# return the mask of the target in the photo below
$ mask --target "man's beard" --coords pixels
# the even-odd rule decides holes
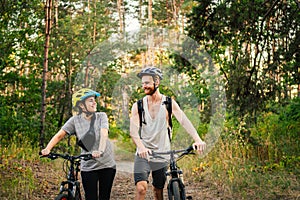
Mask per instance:
[[[150,95],[150,96],[154,94],[156,92],[157,88],[152,88],[154,89],[150,88],[146,88],[148,89],[144,90],[146,95]]]

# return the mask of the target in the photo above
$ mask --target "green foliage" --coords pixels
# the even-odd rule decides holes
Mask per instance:
[[[292,98],[288,93],[288,89],[287,85],[293,85],[297,87],[299,80],[299,54],[296,46],[299,45],[298,31],[300,19],[298,14],[299,10],[298,4],[292,0],[282,2],[278,1],[271,3],[262,0],[254,1],[220,1],[202,0],[198,1],[198,5],[193,8],[193,12],[189,16],[189,25],[187,29],[189,36],[196,40],[210,54],[213,59],[220,67],[222,74],[226,79],[226,91],[228,103],[228,108],[235,116],[242,117],[247,116],[250,121],[255,122],[256,118],[265,107],[268,100],[284,100]],[[285,48],[281,43],[285,40],[289,40],[285,43]],[[282,78],[277,79],[274,73]]]
[[[43,21],[45,17],[43,1],[33,1],[27,2],[20,0],[15,2],[6,1],[2,3],[0,26],[1,30],[0,35],[2,43],[0,50],[0,95],[1,143],[9,143],[13,135],[21,132],[23,137],[29,137],[33,144],[39,140],[40,124],[41,94],[41,78],[43,62],[44,40],[44,25]],[[90,6],[91,12],[86,12],[84,7],[88,6],[77,1],[73,1],[67,4],[58,3],[58,19],[53,20],[50,42],[49,62],[47,78],[46,107],[47,112],[45,125],[46,129],[45,138],[48,139],[54,134],[71,115],[71,101],[72,87],[78,68],[79,63],[91,50],[97,43],[102,41],[110,36],[112,28],[115,24],[107,9],[114,9],[112,2],[97,2],[97,5]],[[83,13],[79,14],[80,8],[77,6],[81,6]],[[97,32],[94,38],[90,37],[95,33]]]
[[[277,103],[271,105],[272,111],[262,113],[255,126],[249,127],[243,120],[228,116],[226,121],[224,133],[214,148],[204,160],[198,160],[203,164],[193,170],[192,177],[196,174],[225,189],[236,199],[291,199],[299,197],[299,181],[296,180],[300,172],[299,131],[300,133],[299,118],[299,98],[288,102],[283,106]],[[204,170],[203,165],[206,167]]]
[[[0,125],[1,133],[1,143],[6,144],[12,141],[14,135],[22,133],[22,137],[30,137],[34,144],[38,139],[38,133],[39,127],[38,116],[38,112],[40,108],[40,79],[34,74],[40,74],[41,52],[41,44],[42,38],[38,37],[43,32],[41,29],[41,22],[40,18],[43,11],[43,7],[40,1],[29,1],[31,2],[19,1],[13,2],[5,1],[2,5],[0,25],[1,29],[0,35],[2,43],[0,51],[0,107],[1,112],[0,117],[1,121]]]
[[[256,128],[252,131],[252,135],[260,139],[264,145],[268,145],[268,154],[267,158],[269,163],[276,163],[282,165],[287,168],[292,169],[296,166],[299,166],[300,152],[299,148],[300,146],[300,137],[299,139],[300,125],[299,117],[300,109],[300,104],[299,97],[286,105],[278,107],[275,111],[279,114],[269,112],[262,115],[260,119]],[[277,106],[273,106],[273,108]]]
[[[40,101],[40,97],[36,93],[39,87],[32,84],[32,87],[22,91],[16,90],[15,93],[8,96],[0,96],[0,101],[1,105],[0,109],[1,113],[0,118],[1,122],[0,126],[1,138],[1,143],[5,144],[11,142],[15,134],[19,134],[22,133],[22,137],[26,138],[30,138],[33,144],[38,141],[39,123],[39,116],[37,113],[40,107],[38,106]]]
[[[34,179],[33,170],[36,170],[31,166],[34,166],[34,162],[38,159],[38,155],[36,150],[37,148],[31,145],[27,139],[23,139],[22,141],[18,141],[19,139],[14,140],[19,142],[13,142],[7,147],[0,145],[1,152],[0,165],[0,177],[2,181],[1,186],[0,196],[5,199],[11,199],[29,196],[31,196],[33,192],[36,187],[36,183]]]

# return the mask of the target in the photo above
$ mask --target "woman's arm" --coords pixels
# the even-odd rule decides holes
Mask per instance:
[[[54,135],[47,145],[46,148],[41,151],[42,155],[48,155],[54,146],[61,140],[62,140],[67,133],[62,129]]]
[[[106,148],[106,144],[108,137],[108,129],[104,128],[101,128],[100,133],[100,138],[98,151],[93,151],[92,154],[93,157],[101,157],[103,154]]]

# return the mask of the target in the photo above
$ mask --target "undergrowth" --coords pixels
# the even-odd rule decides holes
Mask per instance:
[[[279,114],[268,112],[261,115],[257,122],[256,126],[249,127],[241,120],[236,124],[229,120],[226,121],[224,132],[215,146],[203,159],[198,158],[190,159],[186,158],[182,163],[183,167],[188,171],[187,175],[192,178],[194,182],[201,181],[211,182],[211,187],[214,187],[222,193],[231,196],[228,199],[300,199],[300,160],[299,145],[300,119],[299,115],[290,114],[296,110],[292,108],[290,113],[288,107],[286,111]],[[282,120],[288,116],[290,120]]]
[[[38,157],[36,148],[31,146],[30,144],[25,141],[21,145],[14,143],[9,144],[11,145],[5,146],[0,146],[1,151],[0,170],[0,177],[2,184],[1,188],[0,193],[1,198],[6,199],[11,199],[18,198],[22,197],[24,199],[28,199],[32,194],[36,187],[36,183],[35,182],[33,172],[34,168],[33,167],[37,161]]]

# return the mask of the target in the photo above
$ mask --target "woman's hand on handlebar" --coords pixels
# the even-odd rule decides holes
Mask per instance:
[[[50,154],[50,150],[46,148],[46,149],[41,150],[41,154],[44,156],[46,156]]]
[[[103,151],[93,151],[92,154],[93,159],[94,158],[98,158],[103,156]]]

